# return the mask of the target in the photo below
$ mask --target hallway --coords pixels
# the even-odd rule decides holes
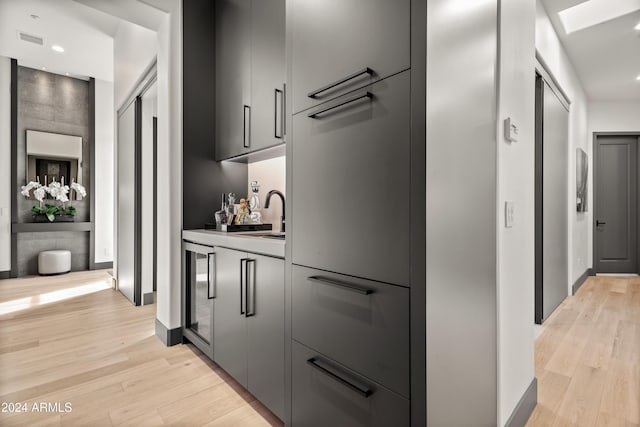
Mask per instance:
[[[117,426],[201,425],[218,426],[259,426],[280,425],[278,421],[254,398],[190,345],[165,346],[154,334],[155,305],[133,307],[122,294],[111,289],[111,276],[103,270],[48,277],[33,277],[0,281],[0,400],[5,404],[20,403],[19,407],[3,407],[0,419],[1,426]],[[54,405],[35,412],[34,403],[38,409],[42,403]]]
[[[568,297],[545,323],[535,345],[535,363],[538,382],[538,404],[528,423],[528,427],[541,426],[623,426],[630,427],[640,425],[640,277],[631,278],[598,276],[589,278],[573,297]]]

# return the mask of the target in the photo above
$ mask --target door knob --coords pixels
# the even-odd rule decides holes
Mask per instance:
[[[606,222],[602,222],[598,220],[596,220],[596,225],[597,227],[601,225],[606,225]]]

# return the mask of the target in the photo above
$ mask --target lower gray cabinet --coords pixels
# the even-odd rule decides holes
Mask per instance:
[[[214,361],[219,365],[281,419],[284,418],[284,260],[223,248],[216,248],[216,285],[217,291],[214,310],[214,346],[213,353]]]
[[[410,426],[410,401],[392,392],[317,352],[293,340],[292,347],[292,426],[297,427],[321,427],[332,426],[349,427],[353,426],[382,427],[394,426],[395,427]]]

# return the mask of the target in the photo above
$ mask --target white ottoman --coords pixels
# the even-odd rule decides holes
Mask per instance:
[[[66,273],[71,270],[71,255],[69,250],[51,250],[49,251],[44,251],[39,253],[38,258],[38,271],[40,275],[46,275]]]

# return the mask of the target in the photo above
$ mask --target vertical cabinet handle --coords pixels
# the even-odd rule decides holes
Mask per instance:
[[[208,299],[212,299],[216,298],[215,279],[215,253],[209,253],[208,256]]]
[[[247,259],[246,267],[246,278],[245,282],[246,286],[245,291],[246,299],[245,303],[246,311],[245,317],[251,317],[255,315],[255,311],[256,303],[255,299],[256,277],[256,259]],[[249,267],[251,264],[251,270],[249,273]]]
[[[243,148],[250,148],[251,131],[250,133],[251,113],[251,107],[247,105],[243,105]]]
[[[278,139],[283,139],[284,119],[284,100],[283,91],[276,88],[274,92],[274,137]]]
[[[244,258],[240,260],[240,314],[245,316],[246,307],[246,303],[244,294],[245,294],[246,281],[247,277],[246,273],[247,271],[246,266],[248,259]]]

